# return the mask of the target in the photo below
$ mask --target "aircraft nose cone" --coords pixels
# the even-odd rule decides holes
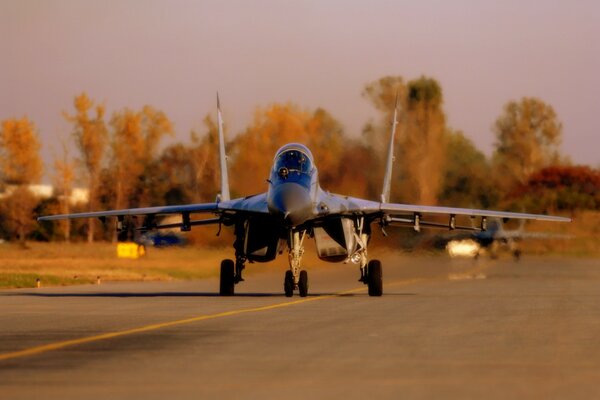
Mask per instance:
[[[308,219],[311,208],[310,205],[311,204],[308,190],[298,184],[288,183],[279,186],[274,190],[268,203],[269,209],[272,213],[280,216],[288,223],[293,226],[299,225]]]

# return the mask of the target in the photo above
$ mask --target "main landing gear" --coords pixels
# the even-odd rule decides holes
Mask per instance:
[[[369,296],[375,296],[377,297],[382,296],[383,292],[382,277],[382,268],[380,260],[370,260],[367,265],[361,267],[361,277],[359,281],[364,283],[364,284],[368,285],[368,292]]]
[[[234,264],[233,260],[227,259],[222,260],[220,270],[220,290],[219,292],[221,296],[230,296],[234,295],[235,279],[235,271]]]
[[[233,296],[235,291],[235,284],[245,280],[242,278],[242,272],[245,267],[245,258],[238,256],[236,258],[236,262],[230,259],[225,259],[221,261],[220,276],[220,290],[219,292],[221,296]]]

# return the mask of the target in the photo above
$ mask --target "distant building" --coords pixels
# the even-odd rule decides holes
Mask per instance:
[[[28,189],[37,197],[41,199],[47,199],[53,197],[55,191],[53,186],[48,184],[31,184],[33,185],[28,185]],[[83,203],[87,203],[89,199],[89,193],[88,189],[82,188],[73,188],[71,194],[69,197],[69,202],[73,205]],[[0,195],[0,199],[8,196],[14,191],[17,186],[13,185],[6,185],[4,191]]]

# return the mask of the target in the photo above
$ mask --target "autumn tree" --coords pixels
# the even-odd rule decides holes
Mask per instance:
[[[233,188],[236,192],[246,194],[257,193],[266,189],[266,183],[276,150],[285,144],[291,142],[299,142],[308,146],[313,153],[320,175],[320,180],[325,188],[335,189],[335,185],[339,183],[338,170],[344,143],[341,125],[326,111],[322,109],[311,110],[303,110],[292,104],[275,104],[265,109],[260,109],[256,111],[253,123],[240,135],[236,139],[232,147],[231,156],[232,160],[230,176]]]
[[[361,140],[353,139],[346,139],[343,152],[339,161],[339,165],[337,168],[337,175],[335,183],[332,188],[326,187],[326,189],[330,189],[343,194],[361,198],[374,199],[378,199],[381,193],[382,183],[379,179],[373,179],[373,171],[374,167],[382,157],[378,157],[374,151]]]
[[[490,208],[496,204],[500,195],[496,186],[491,178],[491,165],[482,152],[460,131],[449,130],[446,134],[446,148],[445,152],[446,166],[442,181],[439,199],[441,204],[449,206],[475,208]]]
[[[95,105],[85,92],[74,98],[75,115],[70,115],[67,113],[63,113],[66,120],[73,124],[73,136],[81,157],[79,161],[84,178],[87,183],[88,195],[88,211],[96,211],[98,207],[98,195],[100,179],[100,175],[105,157],[108,140],[108,134],[104,118],[105,110],[104,105]],[[90,218],[88,222],[87,237],[88,242],[93,242],[96,221]],[[90,115],[93,111],[94,115]]]
[[[192,169],[192,175],[189,185],[192,190],[192,195],[193,201],[213,201],[216,195],[220,190],[219,176],[218,141],[218,128],[216,123],[208,114],[203,121],[206,131],[203,135],[193,132],[191,134],[190,162]]]
[[[392,196],[402,196],[400,200],[425,204],[435,204],[441,187],[445,159],[445,140],[446,122],[442,106],[443,100],[441,88],[437,81],[431,78],[423,77],[405,83],[401,77],[387,76],[367,85],[362,94],[383,114],[380,124],[370,122],[363,131],[363,136],[377,154],[384,154],[388,144],[395,99],[398,93],[399,112],[396,141],[396,166],[393,184]],[[380,157],[375,180],[383,175],[384,157]]]
[[[532,173],[524,182],[513,189],[508,198],[517,204],[528,209],[538,212],[549,212],[553,213],[560,210],[579,210],[583,209],[600,210],[600,170],[591,168],[587,166],[550,166]]]
[[[152,198],[151,194],[156,183],[156,176],[151,170],[153,165],[158,157],[158,151],[163,137],[170,136],[174,134],[173,124],[163,111],[157,110],[151,106],[145,105],[140,112],[141,118],[142,139],[144,146],[140,161],[143,167],[143,171],[138,177],[138,182],[134,189],[134,199],[131,199],[139,206],[144,206],[157,205],[152,203]]]
[[[173,133],[172,124],[163,112],[146,105],[142,110],[138,112],[128,109],[115,113],[112,118],[110,124],[112,128],[111,143],[111,160],[109,168],[114,186],[114,197],[113,208],[127,208],[133,205],[139,206],[148,205],[149,201],[149,190],[153,183],[151,175],[147,173],[150,166],[155,158],[161,138],[165,135]]]
[[[62,214],[70,213],[70,204],[75,174],[75,166],[73,160],[70,158],[69,151],[67,144],[63,141],[61,144],[62,148],[62,155],[55,158],[54,165],[55,174],[53,178],[54,182],[55,194],[58,198],[59,212]],[[66,242],[70,242],[71,220],[69,219],[59,221],[59,224],[63,233],[63,237]]]
[[[505,105],[503,112],[495,122],[494,129],[496,136],[494,159],[494,167],[501,186],[506,190],[518,184],[522,184],[532,173],[542,168],[556,163],[560,160],[559,149],[562,138],[562,126],[552,106],[539,99],[526,97],[518,101],[512,101]]]
[[[3,180],[7,185],[9,194],[1,203],[2,212],[9,232],[16,235],[21,242],[25,241],[27,235],[35,225],[33,211],[38,202],[37,198],[31,192],[28,186],[34,183],[38,183],[43,173],[43,165],[39,154],[40,146],[39,138],[34,123],[25,117],[20,119],[10,119],[2,121],[2,129],[0,133],[0,149],[1,153],[0,164]]]
[[[409,187],[415,189],[416,195],[414,201],[423,204],[437,204],[437,197],[441,187],[445,164],[445,135],[446,127],[445,116],[442,110],[442,91],[436,80],[430,78],[422,77],[408,83],[407,118],[407,125],[401,138],[400,147],[400,161]]]
[[[166,147],[151,166],[149,174],[154,177],[155,184],[151,187],[151,202],[158,204],[178,204],[198,202],[214,201],[219,189],[218,134],[216,125],[209,115],[203,120],[207,131],[201,135],[193,130],[190,134],[190,144],[177,143]]]
[[[393,117],[396,94],[398,95],[399,118],[397,132],[401,131],[406,121],[406,85],[402,77],[398,76],[387,76],[368,84],[364,87],[362,95],[382,114],[378,121],[369,121],[363,129],[363,136],[367,144],[378,154],[386,154],[387,146],[389,142],[389,136],[391,128],[391,122]],[[381,162],[380,168],[384,168],[385,163],[384,157],[377,157]],[[396,146],[399,141],[399,135],[396,135]],[[383,176],[383,171],[381,171],[381,176]]]

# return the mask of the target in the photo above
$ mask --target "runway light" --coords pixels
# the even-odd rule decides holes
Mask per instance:
[[[97,276],[97,279],[96,284],[99,285],[101,284],[101,280],[100,276]]]
[[[447,243],[446,249],[451,257],[475,257],[479,251],[480,247],[478,243],[470,239],[464,240],[454,240]]]
[[[41,282],[40,278],[37,278],[36,281],[36,287],[39,288],[41,287]]]

